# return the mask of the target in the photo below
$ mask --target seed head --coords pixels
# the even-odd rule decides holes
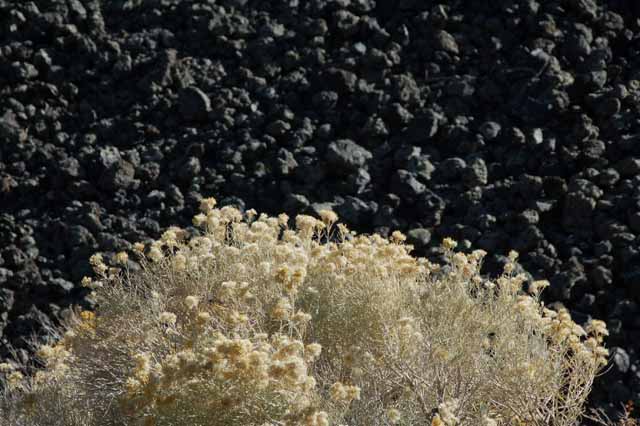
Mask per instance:
[[[195,309],[198,305],[199,301],[197,297],[192,295],[188,296],[186,296],[184,302],[188,309],[191,310]]]
[[[126,265],[128,260],[128,254],[125,252],[120,252],[116,254],[115,259],[116,263],[120,265]]]
[[[401,415],[400,411],[394,408],[390,409],[389,408],[386,412],[387,417],[392,424],[397,424],[401,419]]]
[[[211,197],[207,198],[203,198],[200,203],[200,211],[204,213],[208,213],[210,211],[216,206],[217,202],[214,197]]]
[[[177,316],[174,313],[165,311],[161,313],[159,318],[160,322],[166,325],[171,326],[175,325],[177,320]]]
[[[328,225],[334,223],[338,220],[338,217],[336,213],[330,210],[324,209],[320,210],[319,214],[323,222]]]
[[[451,238],[449,237],[447,237],[443,239],[442,244],[444,248],[448,250],[452,250],[456,248],[457,244],[457,242]]]

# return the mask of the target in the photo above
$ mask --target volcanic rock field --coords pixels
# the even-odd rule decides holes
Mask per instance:
[[[489,253],[483,270],[490,276],[500,271],[510,249],[520,252],[519,264],[535,279],[550,279],[544,302],[562,302],[579,323],[595,317],[608,322],[611,367],[596,383],[590,405],[613,411],[630,400],[640,404],[640,4],[631,0],[161,0],[0,0],[0,359],[8,357],[12,346],[24,358],[31,356],[25,340],[75,303],[90,310],[92,302],[79,280],[91,272],[88,257],[98,251],[108,256],[159,236],[170,224],[189,228],[201,197],[214,196],[223,204],[269,213],[312,214],[331,207],[350,228],[369,233],[405,232],[416,253],[438,260],[442,238],[453,237],[462,251],[481,248]]]

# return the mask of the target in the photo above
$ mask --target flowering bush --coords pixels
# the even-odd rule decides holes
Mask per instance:
[[[356,234],[337,222],[335,213],[323,210],[320,219],[299,215],[292,230],[287,216],[270,217],[229,207],[215,208],[215,199],[204,199],[194,222],[203,232],[190,236],[184,230],[172,228],[150,245],[135,244],[141,270],[132,271],[128,253],[117,254],[109,267],[99,254],[91,258],[96,277],[83,279],[83,284],[93,289],[97,304],[96,312],[76,312],[66,318],[56,344],[42,346],[36,356],[46,366],[27,378],[26,365],[0,364],[6,391],[0,403],[0,416],[7,425],[302,425],[311,426],[338,425],[574,425],[580,420],[592,380],[608,359],[602,341],[607,332],[604,322],[593,320],[583,329],[561,305],[549,310],[539,301],[539,293],[549,282],[536,280],[525,286],[525,276],[514,273],[515,251],[501,276],[492,281],[478,275],[484,252],[459,253],[452,239],[442,241],[448,263],[441,266],[411,255],[403,234],[394,231],[390,239]]]

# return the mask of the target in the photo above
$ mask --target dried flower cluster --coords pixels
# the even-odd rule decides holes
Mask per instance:
[[[67,318],[58,343],[41,347],[37,355],[45,367],[29,377],[23,364],[0,364],[6,391],[0,402],[0,417],[9,425],[271,425],[424,425],[441,426],[484,425],[574,425],[580,420],[592,380],[608,359],[602,338],[608,334],[604,322],[594,320],[583,328],[576,324],[564,307],[547,308],[538,300],[545,281],[526,282],[526,277],[514,273],[517,253],[511,252],[503,275],[492,281],[478,275],[485,252],[455,253],[456,242],[448,238],[442,242],[448,262],[441,266],[411,255],[403,234],[395,231],[389,239],[352,233],[329,211],[322,211],[319,219],[299,214],[292,230],[288,216],[269,217],[251,210],[244,214],[232,207],[217,208],[214,198],[203,199],[193,223],[203,231],[194,236],[179,228],[168,229],[159,240],[148,245],[136,244],[134,253],[117,253],[108,265],[100,254],[90,258],[96,277],[83,279],[83,285],[93,289],[98,305],[96,312],[78,312]],[[130,257],[137,257],[142,270],[129,271]]]

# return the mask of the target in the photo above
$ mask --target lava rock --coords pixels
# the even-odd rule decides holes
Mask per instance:
[[[501,125],[495,122],[489,121],[482,124],[480,128],[480,132],[483,136],[485,140],[493,140],[497,138],[500,134],[501,130]]]
[[[329,144],[325,158],[329,167],[331,167],[336,173],[345,174],[349,174],[355,172],[373,158],[370,152],[353,141],[348,139],[341,139]]]
[[[361,226],[366,219],[373,216],[377,210],[377,205],[374,203],[367,203],[357,197],[347,196],[341,204],[335,207],[335,210],[339,217],[348,223],[354,226]]]
[[[21,127],[17,121],[15,114],[10,111],[6,111],[0,118],[0,138],[8,141],[14,143],[19,143],[24,142],[27,138],[27,134],[25,130]]]
[[[415,228],[407,232],[407,242],[415,246],[415,248],[419,250],[423,250],[428,247],[431,240],[431,232],[429,229],[421,228]]]
[[[628,157],[623,160],[616,166],[616,170],[620,173],[621,176],[634,176],[640,174],[640,158],[636,158]]]
[[[444,30],[440,30],[435,34],[436,48],[437,48],[449,53],[456,55],[459,53],[459,47],[454,37],[450,34]]]
[[[486,185],[488,181],[488,170],[486,164],[482,158],[474,158],[468,163],[468,167],[464,170],[463,177],[462,177],[465,184],[471,187],[475,186]]]
[[[640,269],[636,269],[622,274],[622,280],[623,284],[627,290],[628,294],[632,297],[637,301],[640,302]]]
[[[134,182],[135,169],[132,164],[124,160],[119,160],[111,165],[102,175],[99,182],[100,187],[108,191],[115,191],[119,189],[128,189]]]
[[[459,179],[463,172],[467,167],[467,163],[462,159],[457,157],[453,157],[447,159],[439,164],[437,168],[438,172],[445,180],[449,181]]]
[[[14,291],[4,288],[0,288],[0,329],[2,328],[1,324],[5,324],[8,317],[8,313],[12,308],[14,304],[15,299],[14,295]]]
[[[306,211],[310,204],[309,200],[304,195],[300,194],[287,194],[283,206],[284,210],[288,213],[293,214],[300,212]]]
[[[211,103],[210,99],[202,90],[197,87],[189,87],[182,90],[179,97],[179,110],[184,120],[191,122],[205,120],[208,116],[208,114],[211,110]]]
[[[393,193],[397,194],[401,197],[411,200],[415,199],[425,191],[426,187],[415,178],[414,175],[406,170],[397,170],[391,180],[390,188]]]
[[[591,279],[594,284],[598,289],[602,289],[606,288],[611,285],[613,279],[613,275],[611,270],[603,266],[598,266],[591,272]]]

